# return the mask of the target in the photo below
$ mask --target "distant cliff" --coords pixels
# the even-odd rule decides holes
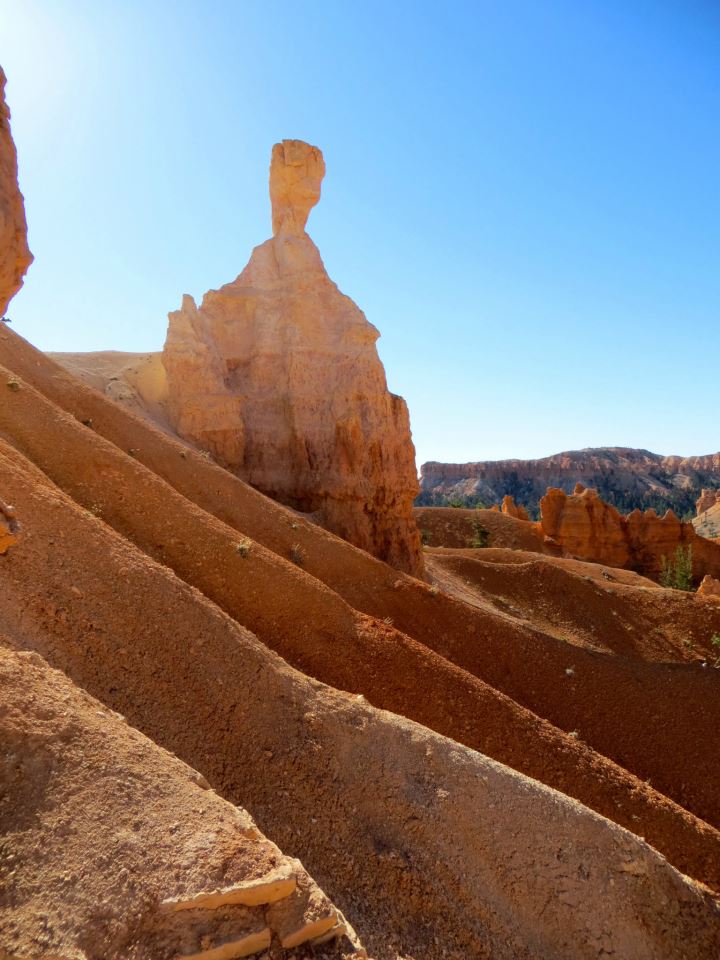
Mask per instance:
[[[536,518],[540,500],[550,486],[571,493],[578,482],[597,490],[600,497],[623,513],[652,507],[660,514],[670,507],[680,516],[689,518],[695,515],[695,504],[703,489],[720,489],[720,453],[696,457],[662,456],[640,449],[609,447],[565,452],[537,460],[510,460],[455,464],[428,462],[421,467],[421,491],[416,501],[417,505],[493,505],[509,494]]]

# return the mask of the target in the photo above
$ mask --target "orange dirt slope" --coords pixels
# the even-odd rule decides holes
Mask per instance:
[[[446,957],[570,958],[595,956],[598,938],[621,955],[701,958],[720,944],[720,915],[714,902],[684,879],[645,843],[572,801],[417,725],[374,709],[360,699],[333,691],[296,673],[206,599],[56,489],[16,453],[8,449],[0,484],[17,495],[17,511],[28,518],[21,542],[3,558],[3,602],[11,643],[37,651],[155,740],[198,768],[225,798],[245,804],[264,831],[305,864],[343,910],[372,953],[383,960],[402,954],[432,960],[439,946]],[[566,898],[555,897],[559,876],[572,877]],[[671,903],[674,920],[668,935],[665,910]]]
[[[587,742],[662,789],[713,822],[718,822],[718,792],[701,775],[703,749],[715,754],[707,744],[716,716],[717,697],[699,676],[685,676],[677,681],[680,686],[700,687],[679,699],[671,694],[667,699],[668,725],[654,737],[658,753],[647,749],[647,717],[659,708],[656,694],[648,688],[655,682],[652,673],[645,681],[629,676],[621,663],[588,661],[593,670],[579,674],[571,696],[548,697],[567,666],[564,649],[538,643],[531,625],[470,608],[441,595],[433,597],[411,578],[401,575],[258,494],[240,481],[82,384],[8,330],[0,338],[0,359],[7,359],[18,374],[26,376],[81,419],[157,470],[192,500],[285,557],[297,542],[302,552],[304,569],[323,580],[357,609],[391,620],[396,627],[477,675],[566,731],[581,730]],[[625,719],[621,739],[613,716],[601,716],[591,703],[606,700],[608,691],[612,691],[612,705]],[[527,527],[527,523],[489,510],[482,522]],[[683,778],[682,788],[676,789],[679,771],[689,767],[696,772]],[[270,643],[257,622],[244,621]],[[688,741],[697,756],[687,758]],[[546,675],[542,689],[533,680]],[[688,705],[695,700],[700,706],[696,713]],[[550,664],[547,660],[548,651],[554,651]],[[483,637],[482,646],[471,637]],[[306,661],[300,667],[311,669]]]
[[[457,718],[446,706],[413,697],[407,670],[399,678],[376,670],[367,685],[362,679],[370,667],[362,648],[384,634],[387,644],[395,631],[365,621],[318,581],[255,544],[249,558],[236,553],[234,533],[181,496],[135,460],[98,436],[95,430],[63,415],[53,404],[23,383],[22,389],[8,391],[9,402],[0,407],[0,429],[69,493],[205,593],[300,668],[334,685],[362,692],[378,704],[395,709],[467,742],[467,734],[457,735]],[[622,661],[583,650],[573,652],[577,667],[573,684],[558,685],[567,667],[567,645],[507,616],[432,594],[418,582],[406,577],[394,581],[408,630],[439,654],[567,731],[580,730],[587,744],[617,762],[711,823],[718,823],[718,788],[700,772],[717,757],[712,733],[720,722],[715,677],[666,665]],[[653,750],[648,750],[648,723],[661,710],[668,722],[653,734]],[[344,658],[338,659],[326,655],[344,632],[350,641]],[[407,636],[395,640],[425,656]],[[135,424],[133,416],[113,405],[113,411]],[[281,607],[274,600],[284,590],[288,597]],[[247,591],[242,580],[251,575],[254,589]],[[408,692],[397,701],[398,684]],[[287,592],[286,583],[304,584]],[[388,689],[393,699],[385,700],[382,689]],[[593,705],[605,701],[602,713]],[[172,442],[158,432],[162,444]]]

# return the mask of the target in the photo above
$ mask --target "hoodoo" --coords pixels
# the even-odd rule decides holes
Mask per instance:
[[[212,454],[219,462],[265,493],[294,508],[314,515],[318,522],[358,546],[408,572],[422,572],[420,541],[411,507],[418,488],[407,406],[403,399],[389,392],[375,344],[379,334],[359,308],[331,282],[316,246],[304,230],[309,213],[319,199],[325,166],[321,150],[299,140],[286,140],[273,146],[270,172],[273,236],[254,250],[247,266],[235,281],[206,294],[200,306],[185,295],[181,309],[171,314],[162,358],[167,376],[167,408],[172,426],[182,436]]]

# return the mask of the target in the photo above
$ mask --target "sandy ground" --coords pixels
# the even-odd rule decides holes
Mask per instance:
[[[315,950],[313,942],[344,921],[296,860],[289,859],[260,833],[249,814],[219,798],[202,776],[126,724],[123,718],[78,688],[35,653],[15,653],[0,645],[0,747],[4,761],[0,796],[0,953],[73,958],[156,960],[207,953],[235,943],[237,949],[256,947],[281,957],[283,940],[293,940]],[[345,937],[326,946],[324,954],[336,958],[356,953]]]

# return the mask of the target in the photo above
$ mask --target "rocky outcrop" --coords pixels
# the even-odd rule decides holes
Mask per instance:
[[[273,148],[270,173],[273,237],[255,249],[246,268],[234,282],[206,294],[199,307],[186,295],[179,311],[171,313],[162,359],[167,375],[167,409],[173,429],[263,492],[300,511],[315,515],[319,522],[356,545],[409,572],[422,572],[419,536],[411,510],[418,486],[406,402],[389,392],[375,344],[379,334],[354,303],[340,292],[327,275],[318,250],[304,229],[310,209],[318,201],[325,168],[320,150],[300,141],[284,141]]]
[[[565,555],[617,567],[631,569],[657,580],[663,565],[663,558],[673,559],[679,547],[692,549],[693,575],[698,579],[708,574],[720,577],[720,546],[698,536],[690,523],[682,523],[671,510],[660,518],[652,508],[644,512],[636,510],[624,516],[614,507],[601,500],[596,491],[579,485],[571,496],[556,488],[550,488],[540,502],[541,512],[540,529],[549,545],[560,548]]]
[[[698,588],[697,593],[702,596],[710,596],[720,598],[720,579],[718,579],[709,575],[706,575]]]
[[[716,503],[713,507],[705,511],[693,520],[693,525],[697,533],[702,537],[716,540],[720,540],[720,503]]]
[[[4,99],[6,76],[0,67],[0,317],[4,315],[10,300],[21,287],[24,275],[33,259],[27,244],[27,230],[23,199],[18,187],[17,155],[10,131],[10,111]]]
[[[717,504],[720,504],[720,489],[715,489],[703,488],[701,492],[700,496],[696,502],[696,513],[698,517],[705,512],[709,510]]]
[[[27,230],[23,198],[18,187],[16,152],[10,129],[10,112],[4,97],[6,77],[0,66],[0,316],[3,316],[10,300],[21,287],[24,275],[33,258],[27,244]],[[0,555],[4,554],[17,543],[17,525],[12,508],[0,502]],[[8,378],[2,389],[17,390],[18,384],[14,378]]]
[[[0,502],[0,555],[5,554],[9,549],[17,544],[18,525],[12,507],[6,505]]]
[[[529,516],[527,510],[522,506],[516,504],[514,498],[511,496],[507,495],[503,497],[501,508],[501,512],[506,515],[522,520],[529,520]]]
[[[720,539],[720,490],[704,489],[696,504],[697,515],[692,521],[696,532],[704,538]]]
[[[602,499],[625,513],[635,509],[653,508],[660,513],[672,508],[681,517],[695,511],[695,501],[703,487],[720,485],[720,453],[698,457],[660,456],[645,450],[615,447],[564,452],[543,459],[491,461],[461,464],[425,463],[421,469],[421,490],[417,505],[444,505],[448,499],[461,499],[471,506],[496,502],[509,495],[536,515],[540,500],[549,486],[571,493],[578,482],[597,490]]]

